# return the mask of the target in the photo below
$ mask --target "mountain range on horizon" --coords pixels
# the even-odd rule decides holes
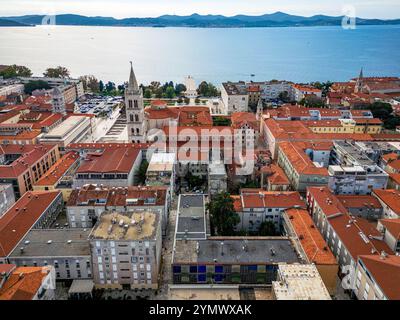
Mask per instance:
[[[257,16],[243,15],[237,15],[230,17],[222,15],[200,15],[195,13],[187,16],[171,15],[164,15],[157,17],[116,19],[112,17],[105,17],[97,16],[91,17],[73,14],[64,14],[56,15],[56,25],[85,26],[115,26],[138,27],[217,27],[221,28],[242,27],[289,27],[312,26],[338,26],[342,24],[343,16],[338,16],[316,15],[308,17],[293,15],[282,12],[277,12],[270,14],[265,14]],[[0,17],[0,26],[30,26],[41,25],[44,15],[26,15],[22,16]],[[356,25],[396,25],[400,24],[400,19],[385,20],[381,19],[370,19],[356,18]]]

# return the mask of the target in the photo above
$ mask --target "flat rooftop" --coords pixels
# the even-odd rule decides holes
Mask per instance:
[[[89,239],[116,240],[137,240],[154,239],[157,232],[157,226],[159,222],[160,213],[157,211],[149,211],[151,210],[141,211],[137,210],[137,211],[125,213],[111,212],[104,212],[99,219],[92,231]]]
[[[283,262],[288,263],[293,263],[300,262],[297,253],[290,240],[284,237],[260,237],[250,239],[237,237],[231,238],[215,237],[204,240],[197,241],[191,240],[186,241],[182,240],[177,240],[176,242],[173,263],[203,263],[207,264],[211,263],[226,264],[274,264]]]
[[[54,128],[51,130],[46,134],[44,134],[43,139],[61,139],[75,129],[75,128],[81,124],[86,121],[89,122],[89,120],[87,117],[79,116],[70,116],[59,125]]]
[[[154,153],[150,161],[147,171],[150,172],[159,172],[172,171],[175,161],[176,156],[175,153]]]
[[[90,248],[88,240],[88,237],[90,233],[90,229],[73,228],[68,228],[64,229],[33,229],[23,238],[10,255],[12,257],[53,257],[76,256],[90,256]]]
[[[172,300],[240,300],[240,295],[238,286],[232,285],[173,285],[169,285],[169,299]]]
[[[375,162],[361,152],[361,150],[356,146],[349,143],[345,141],[335,141],[334,144],[343,150],[349,155],[356,161],[358,165],[362,166],[366,165],[366,166],[375,164]]]
[[[317,268],[313,265],[305,265],[294,264],[290,265],[279,265],[278,276],[279,281],[272,281],[272,288],[277,300],[331,300],[329,293],[324,284],[321,277],[318,272]]]
[[[221,162],[213,162],[209,164],[209,174],[212,175],[227,175],[225,165]]]
[[[176,239],[184,239],[185,237],[188,239],[206,239],[206,227],[205,210],[205,206],[204,195],[200,194],[183,194],[179,196],[179,205],[177,218]]]

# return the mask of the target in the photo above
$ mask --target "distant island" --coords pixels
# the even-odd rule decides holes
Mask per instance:
[[[208,28],[212,27],[219,28],[236,28],[240,27],[244,28],[265,27],[291,27],[314,26],[340,26],[342,23],[343,16],[337,16],[315,15],[310,17],[306,17],[287,14],[282,12],[277,12],[270,14],[266,14],[258,16],[240,15],[229,17],[221,15],[205,15],[193,14],[188,16],[168,15],[164,15],[153,18],[131,18],[117,19],[110,17],[90,17],[72,14],[64,14],[56,16],[56,25],[83,26],[99,26],[154,27],[191,27]],[[16,26],[41,25],[44,15],[26,15],[24,16],[0,17],[0,26]],[[356,18],[357,25],[400,25],[400,19],[389,20]]]
[[[31,26],[31,25],[19,22],[12,20],[7,19],[9,18],[2,19],[4,18],[0,18],[0,27],[22,27]]]

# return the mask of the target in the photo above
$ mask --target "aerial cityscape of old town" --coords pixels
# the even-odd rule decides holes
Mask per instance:
[[[400,293],[400,78],[366,76],[366,70],[354,70],[354,77],[345,82],[309,83],[305,84],[279,80],[224,82],[220,87],[204,81],[197,83],[195,78],[182,76],[182,83],[161,83],[154,81],[145,87],[135,75],[135,62],[126,61],[126,83],[117,87],[113,82],[103,83],[91,75],[73,79],[65,67],[48,68],[42,77],[34,77],[28,67],[15,65],[0,65],[0,300],[46,300],[50,299],[195,300],[399,300]]]

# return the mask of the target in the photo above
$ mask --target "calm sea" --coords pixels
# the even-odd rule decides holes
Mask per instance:
[[[206,80],[218,84],[222,81],[284,79],[300,82],[333,80],[340,81],[356,76],[362,66],[366,75],[385,75],[400,76],[400,26],[366,26],[351,30],[345,30],[339,27],[263,28],[244,29],[182,28],[137,28],[115,27],[47,27],[42,26],[31,28],[0,28],[0,64],[15,64],[26,65],[31,68],[35,75],[41,75],[47,67],[60,65],[68,67],[74,77],[86,74],[92,74],[103,80],[110,80],[119,84],[128,79],[129,61],[133,61],[137,77],[139,82],[148,83],[153,80],[164,81],[170,80],[183,82],[184,76],[191,74],[197,81]]]

